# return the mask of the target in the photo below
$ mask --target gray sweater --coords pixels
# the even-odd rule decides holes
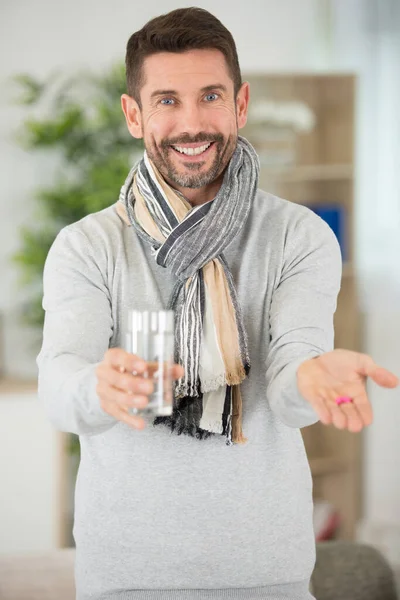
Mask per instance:
[[[312,522],[312,481],[300,429],[317,421],[317,415],[297,391],[296,372],[300,363],[333,348],[333,319],[341,276],[340,248],[331,229],[309,209],[258,190],[250,216],[239,236],[224,252],[236,284],[248,335],[252,369],[243,386],[243,431],[249,442],[228,447],[221,435],[203,441],[183,435],[177,436],[164,426],[153,427],[150,418],[144,431],[134,430],[103,412],[97,396],[95,369],[109,347],[123,346],[127,310],[132,307],[165,308],[175,280],[170,272],[156,265],[151,249],[119,218],[114,205],[61,230],[50,251],[44,270],[44,307],[46,312],[43,345],[38,357],[40,397],[45,401],[51,421],[61,430],[80,434],[81,458],[76,488],[74,535],[76,543],[77,600],[206,600],[222,599],[305,600],[313,598],[308,590],[316,556]]]

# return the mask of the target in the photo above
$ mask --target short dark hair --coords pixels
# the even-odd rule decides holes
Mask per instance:
[[[242,84],[241,74],[236,47],[232,34],[215,16],[203,9],[195,7],[177,9],[154,18],[145,24],[143,28],[133,34],[128,40],[125,59],[127,92],[141,107],[140,96],[140,90],[144,83],[143,64],[146,57],[162,52],[182,53],[189,50],[198,49],[217,49],[224,55],[230,75],[234,84],[234,92],[236,96]]]

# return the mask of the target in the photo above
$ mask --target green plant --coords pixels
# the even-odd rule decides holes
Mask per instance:
[[[118,198],[120,188],[138,154],[142,152],[142,142],[132,138],[127,130],[120,104],[121,94],[125,92],[125,77],[123,65],[117,64],[101,76],[83,72],[67,78],[54,73],[42,82],[26,74],[15,76],[15,81],[22,91],[17,102],[42,115],[27,118],[16,138],[24,148],[42,153],[55,154],[62,160],[55,183],[50,187],[38,189],[34,194],[37,217],[34,225],[22,228],[20,248],[13,258],[19,269],[27,300],[22,309],[23,318],[28,324],[41,329],[44,316],[42,305],[42,273],[47,254],[57,234],[61,228],[82,218],[89,213],[99,211],[115,202]],[[69,451],[74,454],[79,453],[79,442],[77,436],[70,436]]]
[[[120,104],[121,94],[125,92],[125,77],[123,65],[117,64],[104,74],[100,75],[84,72],[67,77],[53,73],[43,82],[25,74],[13,78],[22,90],[17,102],[41,113],[41,117],[33,116],[26,119],[16,138],[24,148],[42,153],[55,154],[62,160],[55,183],[50,187],[38,189],[34,194],[37,217],[34,225],[22,228],[20,248],[13,258],[19,269],[21,283],[25,286],[27,301],[23,308],[24,320],[31,325],[42,327],[44,314],[41,307],[42,291],[41,283],[44,263],[49,249],[60,229],[65,226],[82,218],[89,213],[99,211],[115,202],[118,198],[120,188],[137,155],[142,152],[142,142],[131,137],[127,129]]]

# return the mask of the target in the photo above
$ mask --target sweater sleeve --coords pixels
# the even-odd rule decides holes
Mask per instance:
[[[267,396],[271,409],[282,422],[289,427],[300,428],[310,425],[318,421],[318,416],[312,407],[300,394],[297,385],[297,370],[302,362],[332,350],[334,346],[334,334],[333,319],[337,304],[337,297],[340,289],[342,266],[341,251],[335,235],[325,222],[307,209],[301,220],[293,230],[288,232],[281,278],[273,294],[269,317],[270,337],[266,376],[267,382]]]
[[[62,431],[89,435],[104,432],[115,424],[116,420],[102,410],[96,391],[97,380],[95,370],[109,346],[113,328],[110,294],[103,275],[93,254],[93,250],[84,233],[70,226],[59,233],[50,250],[46,260],[43,277],[44,296],[43,301],[45,316],[42,347],[37,359],[39,371],[39,397],[44,402],[49,417],[54,426]]]

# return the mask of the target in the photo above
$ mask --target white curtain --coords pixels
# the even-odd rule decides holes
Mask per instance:
[[[361,281],[361,301],[366,312],[380,304],[390,311],[396,302],[400,304],[400,164],[400,0],[331,0],[332,41],[330,54],[331,68],[352,70],[359,74],[359,85],[357,103],[356,184],[356,253]]]
[[[372,355],[375,360],[400,375],[400,0],[330,0],[331,42],[328,66],[336,70],[357,72],[359,79],[357,102],[356,167],[356,252],[360,289],[360,301],[365,320],[364,351]],[[400,471],[399,467],[400,443],[398,428],[400,421],[400,392],[383,390],[374,385],[369,385],[369,393],[375,416],[374,424],[364,432],[364,518],[360,528],[362,539],[379,546],[393,563],[400,563]]]

